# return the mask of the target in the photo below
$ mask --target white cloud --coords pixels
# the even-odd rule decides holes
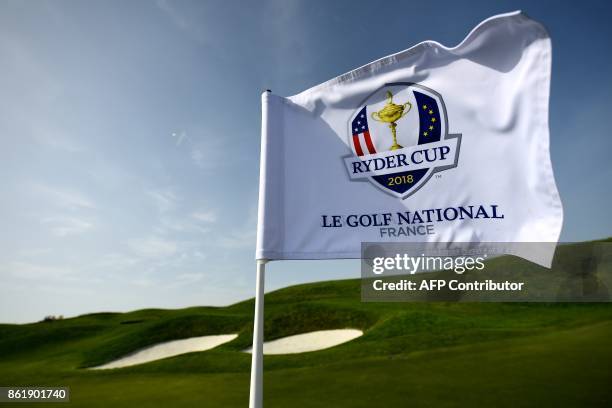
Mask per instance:
[[[206,132],[202,131],[201,130],[199,138],[190,139],[188,145],[190,157],[195,166],[202,170],[209,172],[218,171],[222,166],[227,165],[227,150],[222,139],[208,137]]]
[[[183,141],[188,139],[186,131],[182,131],[178,132],[173,132],[171,136],[176,139],[176,146],[180,146],[183,142]]]
[[[232,231],[228,231],[225,235],[216,241],[219,246],[226,249],[251,248],[255,246],[257,220],[258,206],[256,200],[250,207],[248,211],[248,215],[245,223],[240,227]]]
[[[208,258],[207,254],[199,250],[195,250],[193,253],[193,256],[196,258],[203,259],[201,260],[206,259]]]
[[[312,29],[309,23],[302,16],[304,9],[308,7],[308,2],[277,0],[268,0],[262,3],[263,15],[273,17],[266,19],[266,31],[270,33],[269,38],[269,46],[272,51],[271,58],[276,63],[270,63],[271,70],[267,73],[269,80],[278,81],[279,76],[284,79],[289,75],[289,80],[293,81],[296,76],[305,76],[311,73],[314,67],[313,62],[320,46],[314,42],[308,40],[313,37],[310,33]],[[292,70],[283,69],[288,58],[291,58]]]
[[[256,232],[255,228],[251,228],[246,230],[229,233],[224,236],[220,237],[218,241],[219,246],[226,249],[234,249],[254,247],[255,244]]]
[[[154,205],[155,205],[160,213],[165,213],[175,209],[179,199],[177,195],[173,191],[169,189],[156,189],[147,191],[147,193],[153,200]]]
[[[49,225],[54,235],[62,237],[81,234],[91,229],[93,225],[90,221],[72,216],[52,216],[41,219],[41,223]]]
[[[224,143],[226,141],[216,138],[210,137],[211,129],[196,129],[189,130],[189,134],[186,130],[175,131],[170,134],[173,139],[176,147],[187,154],[195,166],[208,172],[217,170],[226,162],[222,160],[227,157],[227,150]]]
[[[197,148],[194,148],[191,152],[191,157],[194,163],[199,167],[204,168],[206,165],[206,161],[205,156],[201,150]]]
[[[15,255],[18,258],[31,258],[42,257],[53,253],[52,248],[22,248],[16,252]]]
[[[177,2],[172,3],[166,0],[157,0],[156,4],[159,9],[170,18],[170,19],[176,26],[190,37],[200,43],[207,43],[207,36],[205,35],[204,28],[200,21],[195,20],[188,12],[181,12],[177,6]]]
[[[5,270],[12,275],[19,278],[31,280],[53,280],[62,279],[71,274],[72,270],[66,267],[61,267],[46,265],[41,265],[29,262],[20,262],[12,262],[3,268]]]
[[[152,287],[156,285],[155,281],[148,277],[140,277],[130,280],[130,284],[141,287]]]
[[[173,256],[178,252],[178,244],[174,241],[152,236],[147,238],[131,240],[128,243],[129,248],[136,254],[142,257],[149,258],[161,258]]]
[[[197,211],[191,214],[192,218],[193,218],[204,223],[214,223],[217,219],[217,218],[216,214],[212,211],[208,210],[204,210],[200,211]]]
[[[136,266],[139,262],[138,258],[121,253],[115,252],[106,254],[99,258],[94,264],[95,267],[106,272],[109,271],[116,271],[123,272],[132,268]]]
[[[194,273],[188,272],[190,273],[181,273],[175,276],[172,283],[170,283],[169,287],[177,287],[194,284],[203,280],[206,276],[206,274],[201,272],[192,272]]]
[[[192,232],[206,233],[210,231],[210,229],[202,226],[194,222],[190,219],[182,217],[174,217],[164,216],[159,218],[159,226],[154,227],[155,232],[160,235],[165,235],[177,232],[181,233]]]
[[[37,184],[31,186],[34,194],[51,203],[61,209],[71,210],[86,209],[95,209],[96,207],[93,201],[78,191],[60,188]]]
[[[180,12],[178,12],[168,1],[164,0],[157,0],[156,3],[157,7],[169,16],[174,23],[181,29],[188,29],[190,25]]]
[[[82,144],[78,143],[73,138],[69,137],[66,133],[59,130],[52,130],[56,127],[49,121],[47,121],[43,118],[39,118],[36,122],[29,121],[28,125],[30,133],[35,141],[43,145],[70,153],[80,153],[87,150]]]

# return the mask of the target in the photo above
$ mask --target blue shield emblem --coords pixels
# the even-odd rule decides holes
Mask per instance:
[[[352,181],[368,180],[383,191],[403,199],[415,193],[437,172],[452,168],[457,166],[461,134],[448,134],[448,125],[446,109],[441,95],[431,89],[418,84],[403,82],[387,83],[364,100],[351,116],[349,122],[349,143],[353,154],[344,160]]]

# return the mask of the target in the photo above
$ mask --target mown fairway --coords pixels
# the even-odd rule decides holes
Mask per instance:
[[[453,407],[612,406],[612,305],[605,303],[576,304],[560,303],[361,303],[359,280],[347,280],[294,286],[266,295],[266,339],[315,330],[350,327],[364,329],[364,336],[349,343],[323,351],[287,356],[265,357],[265,407],[363,407],[410,406]],[[250,345],[253,300],[223,308],[198,307],[179,310],[144,310],[128,313],[101,313],[59,321],[22,325],[0,325],[0,385],[71,386],[72,407],[245,407],[248,401],[250,356],[239,351]],[[148,345],[171,339],[226,333],[239,333],[237,340],[210,351],[189,354],[134,367],[103,371],[89,371],[86,367],[106,362]]]

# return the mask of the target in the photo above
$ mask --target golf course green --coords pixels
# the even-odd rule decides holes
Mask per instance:
[[[580,303],[360,302],[360,279],[297,285],[265,294],[265,340],[317,330],[351,328],[363,330],[364,335],[350,342],[325,350],[299,354],[266,356],[264,363],[264,405],[270,407],[612,407],[612,303]],[[70,386],[71,402],[62,406],[89,407],[246,407],[248,402],[251,355],[241,351],[251,345],[253,299],[225,307],[195,307],[178,310],[147,309],[126,313],[96,313],[68,319],[20,325],[0,324],[0,386]],[[90,370],[86,368],[106,363],[147,346],[170,340],[199,336],[238,333],[235,340],[208,351],[191,353],[131,367],[107,370]],[[507,262],[529,265],[526,261],[507,256]],[[572,254],[572,245],[562,248],[560,256]],[[41,404],[16,403],[15,407]],[[609,259],[602,266],[610,268]]]

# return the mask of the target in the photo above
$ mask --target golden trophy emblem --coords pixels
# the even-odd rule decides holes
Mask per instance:
[[[390,129],[391,129],[393,140],[393,144],[390,148],[390,150],[396,150],[404,147],[397,143],[396,128],[396,122],[403,117],[410,111],[412,105],[409,101],[402,105],[394,104],[393,101],[393,96],[391,92],[387,90],[387,96],[388,100],[385,106],[377,112],[372,112],[371,117],[375,120],[381,122],[388,123]]]

